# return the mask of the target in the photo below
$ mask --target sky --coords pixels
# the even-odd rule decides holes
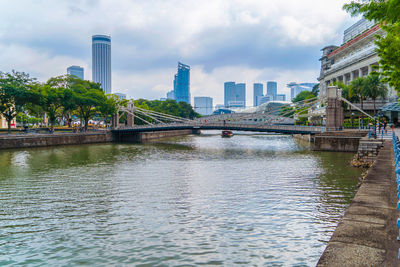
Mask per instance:
[[[342,10],[343,4],[350,1],[343,0],[140,0],[0,0],[0,71],[7,72],[14,70],[26,72],[44,82],[51,77],[66,74],[67,67],[74,65],[84,66],[86,79],[91,79],[91,36],[95,34],[112,35],[112,92],[126,93],[129,98],[159,99],[173,88],[173,77],[177,70],[178,61],[191,66],[190,86],[192,101],[194,96],[212,96],[215,104],[223,104],[223,83],[227,81],[246,83],[246,95],[247,105],[251,106],[253,97],[253,83],[260,82],[264,84],[268,81],[278,81],[278,92],[289,94],[286,84],[293,82],[316,82],[319,74],[321,50],[326,45],[342,43],[343,31],[358,20]]]

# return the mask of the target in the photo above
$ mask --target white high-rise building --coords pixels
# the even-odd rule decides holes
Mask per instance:
[[[93,35],[92,38],[92,80],[95,82],[100,83],[101,87],[105,92],[106,94],[110,94],[112,90],[111,85],[111,37],[106,35]]]

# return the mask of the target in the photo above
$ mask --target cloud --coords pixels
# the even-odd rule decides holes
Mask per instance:
[[[91,34],[110,34],[112,38],[112,48],[113,90],[124,92],[133,97],[159,98],[172,88],[173,75],[176,71],[177,60],[192,66],[192,96],[208,94],[216,99],[215,103],[222,102],[223,82],[227,80],[247,81],[248,100],[251,100],[252,82],[271,80],[277,80],[282,88],[290,81],[315,81],[319,71],[320,50],[324,45],[340,43],[344,28],[354,22],[341,8],[347,0],[318,1],[310,0],[272,0],[268,1],[250,0],[217,0],[209,1],[187,0],[112,0],[21,0],[2,2],[0,30],[0,70],[7,71],[14,69],[28,72],[43,80],[55,75],[64,74],[68,65],[80,65],[85,67],[85,77],[90,79],[91,55]]]

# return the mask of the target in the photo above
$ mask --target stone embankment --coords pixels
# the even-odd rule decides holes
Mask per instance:
[[[394,164],[394,158],[391,141],[385,141],[383,148],[380,150],[376,159],[355,196],[352,202],[332,236],[326,249],[316,266],[400,266],[398,255],[400,244],[397,240],[398,232],[396,221],[400,213],[396,210],[397,199],[396,194],[397,186],[395,181]]]
[[[169,137],[186,135],[198,132],[191,130],[178,130],[174,131],[144,132],[125,135],[118,135],[114,134],[110,131],[103,131],[83,133],[66,133],[44,134],[29,134],[7,135],[0,135],[0,149],[24,148],[53,146],[62,145],[68,145],[91,144],[98,143],[121,142],[146,142]]]
[[[138,132],[134,132],[122,133],[124,132],[115,133],[114,137],[114,141],[117,142],[140,142],[138,143],[153,141],[158,139],[185,135],[201,133],[200,132],[199,130],[194,130],[190,129],[188,130],[180,130],[162,131],[158,131]]]
[[[314,140],[314,150],[319,151],[323,151],[346,152],[356,152],[358,151],[360,139],[367,135],[367,131],[347,131],[327,132],[315,135]]]
[[[98,131],[100,132],[77,133],[67,133],[45,134],[32,134],[10,135],[5,135],[0,137],[0,149],[17,148],[42,147],[46,146],[67,145],[89,144],[94,143],[103,143],[110,142],[113,140],[111,132],[107,131]]]

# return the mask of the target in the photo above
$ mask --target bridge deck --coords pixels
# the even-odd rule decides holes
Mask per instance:
[[[197,130],[195,129],[204,130],[229,130],[240,131],[263,132],[270,132],[290,134],[315,134],[319,133],[324,132],[324,127],[318,126],[306,126],[284,125],[258,125],[244,124],[223,123],[219,124],[176,124],[154,125],[138,126],[130,128],[125,128],[115,129],[111,131],[118,133],[141,132],[162,131],[183,130],[190,129]]]

